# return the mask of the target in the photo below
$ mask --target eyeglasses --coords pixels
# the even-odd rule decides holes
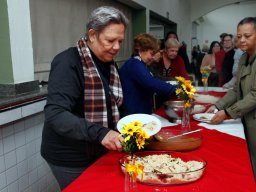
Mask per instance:
[[[156,54],[156,51],[150,50],[149,49],[149,53],[152,57],[153,56]]]

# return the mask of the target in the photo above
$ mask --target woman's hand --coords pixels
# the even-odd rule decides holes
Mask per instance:
[[[214,115],[209,123],[210,124],[218,124],[222,123],[225,118],[227,117],[225,111],[223,110],[218,111],[215,115]]]
[[[107,149],[111,150],[115,150],[122,151],[122,146],[121,144],[123,140],[123,136],[122,138],[119,133],[115,131],[111,130],[106,134],[106,135],[101,142],[101,144],[107,148]]]

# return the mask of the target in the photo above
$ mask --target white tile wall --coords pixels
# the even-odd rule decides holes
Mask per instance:
[[[24,121],[16,121],[13,126],[14,128],[15,133],[19,132],[24,130],[24,125],[25,127]]]
[[[46,100],[42,100],[44,101],[41,101],[28,105],[21,107],[21,113],[22,117],[26,117],[42,111],[44,106],[45,106],[46,102]]]
[[[27,157],[29,157],[33,156],[36,152],[36,141],[35,140],[31,142],[26,144],[26,153]]]
[[[27,187],[28,189],[29,185],[28,174],[25,175],[20,178],[19,177],[18,183],[19,191],[24,191]]]
[[[37,174],[37,169],[35,169],[30,172],[29,173],[29,185],[31,185],[37,181],[38,173]]]
[[[17,165],[17,170],[18,176],[19,178],[24,175],[28,173],[28,162],[29,161],[25,160],[21,162]]]
[[[3,141],[1,137],[0,140],[0,156],[2,156],[4,154],[3,149]],[[0,127],[0,131],[1,133],[1,129]]]
[[[45,101],[38,104],[30,104],[30,106],[20,108],[21,112],[17,109],[11,111],[11,113],[8,112],[0,113],[0,183],[0,192],[60,192],[57,183],[50,170],[47,164],[40,154],[41,139],[44,117],[42,111]],[[13,118],[6,117],[11,115]],[[21,115],[25,117],[20,119]],[[2,121],[3,119],[7,119],[7,121]],[[9,123],[7,125],[3,122]]]
[[[5,165],[4,156],[0,156],[0,173],[1,173],[6,170]]]
[[[3,142],[4,154],[5,154],[15,149],[15,146],[14,135],[11,135],[7,137],[3,137]]]
[[[17,181],[18,176],[17,173],[17,166],[13,166],[13,167],[7,170],[6,173],[6,177],[7,185],[9,185],[14,182]]]
[[[46,103],[46,100],[42,100],[42,101],[37,102],[13,109],[0,113],[0,125],[3,125],[25,117],[27,117],[40,112],[44,110],[43,109]]]
[[[2,130],[2,136],[5,137],[12,135],[13,135],[14,131],[14,129],[13,124],[9,124],[9,125],[5,127],[6,128]]]
[[[26,138],[25,135],[25,131],[23,130],[19,131],[21,132],[16,132],[14,136],[15,142],[15,147],[17,148],[25,145],[26,140],[24,139]]]
[[[6,186],[6,173],[4,172],[0,174],[0,190],[4,189]]]
[[[36,169],[37,166],[36,155],[32,155],[34,156],[28,158],[28,162],[29,168],[28,166],[28,171],[34,171],[32,170]]]
[[[18,181],[14,182],[8,186],[8,192],[18,192],[19,191],[18,188],[18,182],[16,182]]]
[[[8,192],[7,189],[7,187],[1,190],[0,191],[1,192]]]
[[[14,109],[0,113],[0,125],[3,125],[7,123],[12,122],[14,121],[22,118],[21,113],[21,108],[17,108],[15,109]]]
[[[17,159],[16,155],[15,150],[14,150],[10,152],[5,154],[4,156],[6,169],[7,170],[12,167],[16,165],[17,163]]]
[[[27,133],[25,133],[26,143],[30,143],[31,142],[35,139],[35,132],[34,127],[29,127],[31,128],[26,128],[25,132]]]
[[[16,148],[16,151],[17,163],[19,163],[25,160],[27,156],[26,153],[26,146],[24,145],[18,148]]]

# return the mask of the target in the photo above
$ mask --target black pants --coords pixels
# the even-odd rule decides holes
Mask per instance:
[[[218,87],[218,74],[216,73],[212,73],[214,72],[210,73],[210,75],[208,79],[208,86],[213,87]]]
[[[53,174],[57,180],[58,183],[62,191],[65,188],[79,176],[81,175],[81,173],[88,167],[66,167],[58,166],[48,163],[51,169]]]

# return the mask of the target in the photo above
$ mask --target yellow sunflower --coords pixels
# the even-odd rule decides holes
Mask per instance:
[[[134,126],[135,127],[140,128],[142,126],[142,122],[136,120],[130,123],[130,124]]]
[[[186,108],[190,108],[192,105],[188,100],[186,103],[185,101],[184,107]]]
[[[184,101],[184,106],[185,108],[189,108],[193,105],[191,103],[193,99],[195,91],[196,91],[193,85],[192,84],[191,80],[186,80],[185,78],[178,76],[179,77],[175,77],[178,83],[178,88],[176,90],[176,94],[178,98]]]
[[[178,95],[182,92],[184,91],[180,88],[177,88],[176,91],[176,95]]]
[[[142,177],[143,173],[144,166],[140,164],[126,164],[126,172],[131,173],[132,173],[133,180],[134,179],[136,179],[137,175],[140,174],[141,174]]]
[[[175,79],[182,83],[186,82],[185,81],[185,78],[180,76],[174,77],[177,78]]]
[[[122,135],[131,135],[132,136],[134,132],[137,132],[135,131],[139,128],[135,126],[131,123],[129,124],[125,126],[124,126]]]
[[[149,136],[144,130],[140,129],[140,131],[139,129],[136,136],[136,140],[137,146],[139,150],[143,148],[144,148],[145,142],[145,140],[149,138]]]

